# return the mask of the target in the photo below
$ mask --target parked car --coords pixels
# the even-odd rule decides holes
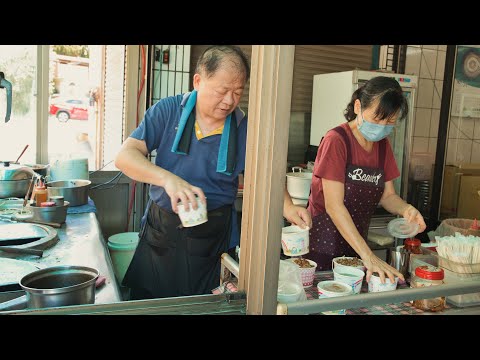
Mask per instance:
[[[88,100],[74,99],[65,99],[55,98],[51,100],[49,112],[51,115],[55,115],[60,122],[65,122],[70,119],[79,120],[88,120]]]

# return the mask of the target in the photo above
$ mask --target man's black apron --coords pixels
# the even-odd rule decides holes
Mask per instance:
[[[379,164],[380,168],[375,168],[352,165],[351,154],[351,144],[348,136],[344,128],[340,126],[332,129],[342,136],[346,145],[347,151],[347,163],[345,176],[344,193],[344,203],[357,229],[362,237],[366,240],[371,217],[376,209],[384,191],[384,169],[386,146],[386,140],[384,139],[379,142]],[[317,270],[321,271],[330,270],[332,267],[332,258],[340,256],[358,256],[354,250],[342,236],[329,216],[326,211],[312,218],[312,227],[309,234],[310,252],[304,257],[317,262]]]
[[[151,199],[146,220],[140,232],[139,243],[131,263],[126,273],[123,284],[131,289],[130,299],[157,298],[194,295],[211,293],[211,290],[220,285],[220,268],[221,254],[227,251],[230,239],[231,225],[232,205],[227,205],[208,212],[208,222],[196,226],[183,228],[178,215],[160,208]]]

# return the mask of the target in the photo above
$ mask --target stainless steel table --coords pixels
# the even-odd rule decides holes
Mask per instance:
[[[106,276],[106,281],[104,285],[96,290],[95,304],[118,302],[121,301],[121,295],[116,281],[110,256],[106,242],[103,236],[97,219],[95,213],[83,213],[81,214],[71,214],[67,215],[66,223],[61,228],[55,229],[58,233],[59,241],[52,247],[45,250],[42,259],[32,255],[22,256],[15,256],[12,254],[2,253],[1,256],[32,262],[42,268],[46,267],[64,265],[79,265],[86,266],[98,269],[101,275]],[[0,220],[0,230],[2,224],[9,224]]]

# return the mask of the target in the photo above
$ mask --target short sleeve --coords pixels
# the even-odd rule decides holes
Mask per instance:
[[[133,131],[130,137],[140,140],[145,140],[148,152],[152,152],[153,150],[157,149],[160,143],[167,124],[171,119],[172,114],[177,113],[173,110],[180,105],[176,103],[175,97],[169,97],[160,100],[146,111],[143,119],[139,126]]]
[[[388,138],[387,137],[386,146],[385,162],[384,166],[385,180],[386,182],[392,180],[393,180],[400,176],[400,173],[392,150],[391,145]]]
[[[344,183],[345,181],[345,177],[347,153],[346,145],[342,137],[335,131],[329,130],[321,142],[316,157],[314,168],[314,175],[320,178],[337,181]]]

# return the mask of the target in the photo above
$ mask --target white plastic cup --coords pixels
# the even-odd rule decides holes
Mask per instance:
[[[332,259],[332,269],[336,269],[341,270],[351,268],[355,268],[363,271],[364,272],[366,271],[366,267],[364,265],[354,266],[340,264],[338,261],[340,259],[354,259],[354,257],[349,257],[344,256],[340,257],[337,257]],[[358,259],[363,265],[363,261],[361,259],[355,258]]]
[[[298,266],[300,270],[303,288],[307,288],[312,286],[314,281],[315,273],[317,267],[317,263],[311,260],[307,259],[306,260],[314,267],[304,268],[301,267],[293,261],[296,259],[288,259],[287,261],[291,262]]]
[[[399,278],[395,276],[395,280],[393,284],[392,284],[390,280],[386,275],[385,279],[385,283],[383,285],[379,276],[375,273],[370,277],[370,281],[368,283],[368,292],[380,292],[396,290]]]
[[[324,298],[336,297],[343,296],[352,295],[353,293],[351,286],[338,281],[322,281],[317,284],[318,293],[319,295],[319,299]],[[321,312],[326,315],[345,315],[347,309],[341,309],[339,310]]]
[[[298,256],[306,254],[309,252],[309,228],[303,229],[301,227],[294,225],[286,227],[282,227],[282,233],[281,242],[283,251],[286,256]]]
[[[365,273],[361,270],[350,266],[346,266],[342,268],[338,268],[338,267],[333,270],[334,276],[334,281],[339,281],[348,285],[351,286],[352,290],[354,294],[359,294],[361,290],[363,280]]]
[[[291,303],[295,302],[299,300],[303,289],[301,285],[294,282],[283,282],[281,286],[278,287],[277,296],[277,301],[280,303]]]
[[[182,223],[183,227],[191,227],[199,225],[204,223],[208,221],[207,209],[205,205],[201,202],[200,198],[196,197],[198,207],[195,211],[192,207],[192,205],[189,201],[189,211],[186,211],[184,205],[180,203],[177,207],[178,207],[178,214]]]

